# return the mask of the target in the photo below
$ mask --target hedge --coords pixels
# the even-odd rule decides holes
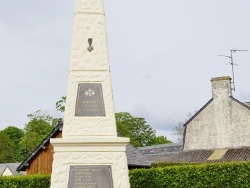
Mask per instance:
[[[129,171],[131,188],[185,188],[201,188],[205,187],[210,188],[250,188],[250,162],[232,162],[230,163],[221,163],[190,165],[186,165],[170,166],[162,168],[140,169],[136,169]]]
[[[219,163],[215,163],[211,164],[207,163],[203,164],[176,164],[176,166],[171,165],[166,167],[153,168],[147,169],[134,169],[129,172],[131,188],[199,188],[250,188],[250,161],[248,162],[241,162]],[[50,175],[31,175],[23,176],[0,176],[0,188],[50,188]]]
[[[0,176],[0,188],[49,188],[50,186],[50,175],[20,175],[16,176]]]

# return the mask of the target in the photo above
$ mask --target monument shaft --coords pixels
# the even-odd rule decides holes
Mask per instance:
[[[126,146],[130,139],[117,137],[110,74],[107,39],[103,2],[103,0],[75,0],[75,10],[69,74],[67,89],[67,98],[64,119],[64,124],[62,138],[50,139],[54,149],[51,183],[51,188],[96,188],[100,187],[105,188],[128,188],[129,184],[126,151]]]
[[[80,136],[116,136],[116,130],[113,101],[109,67],[108,48],[103,4],[103,0],[75,0],[75,11],[73,31],[71,54],[69,79],[67,93],[67,99],[64,120],[64,124],[63,137]],[[91,97],[82,93],[85,98],[90,98],[85,100],[85,105],[79,103],[84,101],[76,100],[79,93],[79,84],[89,84],[87,83],[96,84],[101,84],[102,89],[101,98],[103,98],[98,101],[91,100],[96,96],[95,92]],[[96,102],[103,103],[104,107],[105,115],[94,111]],[[83,106],[85,111],[89,110],[89,117],[79,116],[80,115],[75,116],[76,112]],[[89,44],[88,39],[92,39],[92,43],[93,51],[88,51]],[[93,88],[86,88],[86,91]],[[75,106],[79,107],[77,110]],[[100,105],[96,107],[102,106]]]

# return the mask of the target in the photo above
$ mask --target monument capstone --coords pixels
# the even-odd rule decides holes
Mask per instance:
[[[75,0],[75,10],[69,75],[67,89],[67,98],[64,117],[64,126],[62,134],[62,138],[55,138],[50,140],[54,148],[54,152],[51,181],[51,188],[130,188],[129,182],[126,153],[126,145],[130,142],[128,138],[117,137],[111,82],[106,29],[104,11],[103,0]]]

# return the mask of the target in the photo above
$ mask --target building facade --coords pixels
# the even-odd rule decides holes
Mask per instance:
[[[231,77],[219,77],[211,79],[212,87],[212,99],[192,118],[185,124],[184,141],[184,150],[207,149],[215,149],[230,148],[245,147],[250,146],[250,107],[232,97],[231,82]]]

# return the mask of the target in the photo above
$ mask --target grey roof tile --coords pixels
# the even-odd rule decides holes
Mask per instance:
[[[151,146],[141,147],[137,149],[143,154],[155,154],[159,153],[163,154],[161,153],[177,152],[182,151],[183,142],[182,144],[182,142],[178,142],[178,143],[160,144],[160,145]]]
[[[139,150],[135,148],[135,147],[130,144],[128,144],[126,148],[127,161],[129,166],[150,166],[151,164],[151,160],[145,155],[144,155],[138,151]]]
[[[17,167],[22,163],[4,163],[0,164],[0,174],[2,174],[5,170],[7,168],[8,166],[8,169],[13,173],[11,174],[15,175],[19,174],[17,170],[16,171]]]
[[[160,154],[148,155],[151,161],[156,162],[184,162],[199,163],[203,162],[205,163],[218,162],[222,162],[241,161],[249,161],[250,159],[250,147],[245,147],[243,148],[229,148],[225,154],[218,160],[208,160],[209,157],[213,154],[214,150],[193,150],[178,152],[164,154]]]

